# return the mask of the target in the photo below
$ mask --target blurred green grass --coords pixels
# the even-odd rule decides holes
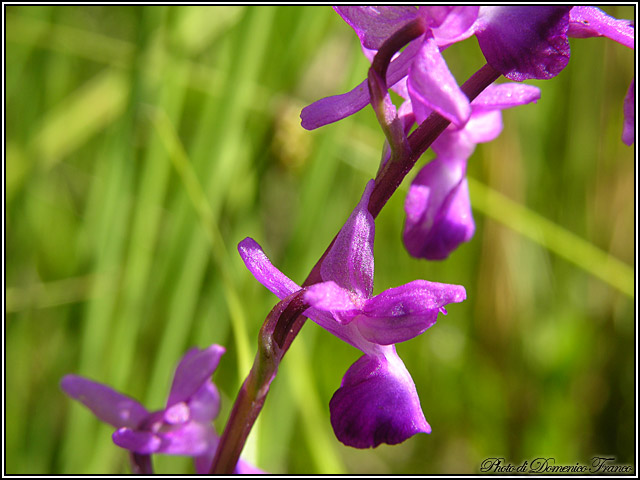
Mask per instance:
[[[223,395],[223,411],[216,424],[220,430],[251,361],[258,329],[275,300],[243,267],[234,245],[251,235],[290,277],[301,282],[358,200],[367,180],[376,173],[382,139],[369,108],[335,125],[308,133],[299,126],[299,109],[322,96],[343,92],[365,78],[367,66],[352,32],[329,7],[26,6],[6,6],[6,473],[127,473],[127,455],[110,442],[111,429],[62,394],[57,382],[70,371],[104,382],[158,409],[163,404],[177,359],[192,345],[224,344],[228,350],[214,378]],[[633,75],[634,52],[604,39],[572,40],[572,60],[554,81],[535,82],[543,91],[539,103],[504,112],[504,132],[496,141],[478,147],[468,166],[477,228],[475,238],[444,262],[428,263],[410,258],[402,248],[403,192],[396,193],[376,222],[376,292],[419,278],[466,285],[468,298],[425,334],[397,347],[414,378],[432,434],[417,436],[398,446],[361,451],[341,446],[330,429],[328,402],[357,353],[309,321],[284,361],[245,455],[262,469],[280,473],[474,473],[485,457],[502,456],[514,462],[550,455],[559,463],[588,463],[594,454],[614,455],[619,463],[634,463],[634,150],[621,144],[623,98]],[[472,39],[445,52],[453,72],[461,82],[483,64],[476,42]],[[156,470],[165,474],[192,471],[188,458],[155,457]],[[634,7],[610,7],[606,10],[619,18],[634,18]]]

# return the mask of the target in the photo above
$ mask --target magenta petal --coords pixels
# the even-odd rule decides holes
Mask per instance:
[[[632,145],[635,140],[635,80],[632,81],[624,100],[623,110],[624,118],[622,141],[627,145]]]
[[[180,427],[166,432],[158,433],[162,440],[161,446],[156,453],[160,453],[172,455],[199,456],[216,447],[218,441],[217,436],[212,424],[203,424],[192,421],[180,426]]]
[[[476,144],[469,138],[468,131],[468,124],[474,122],[474,116],[482,115],[484,114],[472,114],[466,125],[460,129],[451,125],[432,143],[432,150],[436,153],[437,158],[441,158],[441,163],[427,168],[433,161],[428,164],[418,174],[412,183],[418,183],[418,177],[428,177],[427,172],[432,172],[428,175],[452,177],[448,181],[443,184],[438,185],[439,180],[433,180],[433,185],[437,187],[434,191],[445,193],[457,181],[466,170],[466,164],[467,160],[475,150]],[[445,166],[449,168],[444,171],[438,171]]]
[[[414,257],[432,260],[443,260],[463,242],[470,240],[475,230],[475,226],[471,212],[467,182],[464,176],[464,162],[452,162],[438,157],[425,166],[416,177],[410,187],[405,204],[406,218],[403,239],[407,251]]]
[[[340,120],[359,111],[370,103],[370,98],[367,80],[364,80],[352,90],[343,94],[323,98],[302,109],[301,114],[301,126],[309,131]],[[422,42],[422,37],[410,42],[398,56],[391,61],[387,73],[387,86],[392,87],[406,76],[412,61]]]
[[[125,427],[117,430],[112,436],[113,442],[120,447],[136,453],[146,455],[158,452],[162,444],[162,439],[157,435],[151,432],[134,430]]]
[[[221,357],[225,351],[224,347],[217,345],[213,345],[205,349],[201,350],[196,348],[189,350],[184,356],[177,367],[167,403],[167,407],[177,403],[187,401],[212,376],[218,365]]]
[[[234,474],[245,475],[263,475],[269,473],[264,471],[263,471],[252,465],[240,459],[237,464],[235,469]]]
[[[344,21],[354,29],[364,47],[370,49],[379,49],[386,40],[395,32],[417,17],[417,8],[408,6],[339,6],[334,8],[337,13],[342,17]]]
[[[341,287],[332,281],[328,281],[308,286],[304,296],[305,301],[311,306],[323,311],[334,312],[347,312],[355,310],[360,307],[353,301],[355,300],[353,294]]]
[[[274,293],[282,300],[291,294],[300,290],[300,287],[273,266],[260,247],[252,238],[247,238],[238,245],[239,251],[248,268],[261,283]],[[349,342],[345,337],[341,336],[344,332],[341,331],[339,322],[329,313],[316,308],[310,308],[305,311],[305,315],[324,328]],[[371,265],[371,277],[372,273],[373,264]]]
[[[212,421],[218,416],[220,409],[220,396],[218,390],[211,380],[207,380],[194,395],[191,396],[188,403],[190,411],[190,418],[201,423],[207,423]]]
[[[476,34],[481,49],[488,63],[494,68],[511,80],[520,81],[531,78],[538,79],[549,79],[561,72],[569,62],[570,48],[567,35],[570,6],[498,6],[496,7],[481,7],[476,26]]]
[[[478,143],[483,143],[492,141],[499,136],[503,128],[502,119],[502,113],[498,110],[491,110],[493,111],[474,112],[462,131],[458,132],[458,135],[463,137],[460,141],[470,145],[474,145]]]
[[[515,106],[528,104],[537,101],[540,97],[540,88],[531,85],[516,83],[504,83],[502,84],[493,84],[488,86],[471,104],[473,112],[510,108]]]
[[[134,399],[119,393],[107,386],[75,375],[66,375],[61,381],[61,388],[66,394],[82,403],[87,407],[101,420],[117,428],[122,427],[129,427],[134,428],[148,415],[148,411]]]
[[[603,36],[611,39],[629,48],[634,48],[634,43],[635,31],[632,20],[619,20],[611,17],[601,10],[594,7],[580,6],[576,6],[571,9],[569,23],[568,36],[578,38],[601,37]]]
[[[431,429],[423,415],[413,380],[392,346],[388,355],[379,357],[364,355],[349,368],[342,381],[342,385],[335,393],[330,402],[330,415],[333,428],[337,438],[346,445],[358,448],[375,447],[382,443],[397,444],[420,432],[430,433]]]
[[[419,6],[419,15],[424,18],[432,33],[438,45],[442,47],[464,40],[474,33],[472,27],[478,16],[479,6]]]
[[[369,91],[367,81],[365,80],[352,90],[346,93],[323,98],[303,108],[301,112],[301,126],[308,130],[312,130],[328,124],[333,123],[349,116],[359,111],[370,103]]]
[[[360,201],[338,234],[333,245],[321,265],[321,276],[324,281],[333,281],[341,287],[356,293],[358,296],[367,298],[371,295],[373,288],[373,278],[374,268],[373,247],[375,226],[373,217],[368,210],[369,199],[375,183],[372,179],[367,185]]]
[[[359,330],[366,339],[377,344],[388,345],[406,341],[422,333],[434,324],[441,308],[450,303],[459,303],[466,298],[465,288],[461,286],[430,282],[423,280],[417,280],[404,285],[386,290],[368,301],[362,313],[355,320]]]
[[[258,243],[248,237],[239,243],[238,250],[246,266],[256,279],[279,298],[282,299],[295,292],[301,289],[299,286],[276,268],[272,264]]]
[[[423,123],[430,110],[434,110],[458,126],[463,125],[468,119],[471,112],[468,99],[459,87],[455,79],[448,68],[433,37],[425,39],[409,71],[408,90],[418,123]]]

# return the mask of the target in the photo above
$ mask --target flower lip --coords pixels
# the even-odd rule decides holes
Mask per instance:
[[[506,77],[515,81],[523,81],[527,79],[549,79],[560,73],[569,62],[570,48],[567,36],[570,6],[482,6],[479,13],[475,33],[482,51],[488,63]]]
[[[389,347],[385,355],[381,357],[363,356],[351,366],[344,376],[341,387],[335,393],[330,402],[331,422],[337,437],[345,445],[360,448],[376,447],[384,442],[391,445],[400,443],[417,433],[431,433],[431,428],[424,417],[413,381],[393,347]]]

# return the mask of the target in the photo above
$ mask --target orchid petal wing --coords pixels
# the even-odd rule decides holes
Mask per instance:
[[[188,403],[190,411],[190,418],[197,422],[204,423],[211,422],[218,416],[220,409],[220,395],[216,387],[211,380],[207,380],[199,389],[196,393],[192,395]]]
[[[419,15],[424,18],[439,46],[446,46],[464,40],[474,33],[472,27],[478,16],[479,6],[419,6]]]
[[[123,427],[115,431],[112,436],[113,442],[118,446],[138,454],[147,455],[158,452],[162,445],[163,441],[159,435],[148,431],[144,431],[134,430],[127,427]]]
[[[460,129],[451,125],[432,143],[432,149],[442,161],[447,163],[450,168],[454,167],[464,173],[466,169],[466,164],[467,160],[475,150],[476,143],[471,140],[466,133],[467,129],[463,127]],[[473,114],[467,123],[473,121]]]
[[[600,37],[604,36],[621,44],[632,49],[634,48],[635,31],[632,20],[621,20],[611,17],[601,10],[595,7],[579,6],[574,6],[570,12],[568,36],[578,38]]]
[[[308,286],[304,296],[305,301],[311,306],[324,311],[333,312],[345,312],[352,311],[358,308],[353,299],[352,294],[332,281],[328,281]]]
[[[370,103],[370,99],[367,81],[365,80],[349,92],[343,94],[326,97],[319,100],[303,108],[301,112],[301,126],[309,131],[320,127],[343,119],[361,110]]]
[[[491,111],[474,112],[460,134],[465,136],[465,140],[471,144],[490,142],[499,136],[503,128],[502,115],[498,109]]]
[[[272,264],[258,243],[249,236],[239,243],[238,250],[246,266],[256,279],[279,298],[282,299],[295,292],[301,289],[299,286],[276,268]]]
[[[436,322],[437,316],[446,304],[462,302],[466,297],[465,289],[461,286],[417,280],[395,288],[389,289],[368,300],[362,314],[354,320],[363,336],[369,341],[383,345],[390,345],[411,339],[424,332]]]
[[[499,110],[527,104],[537,101],[540,97],[540,88],[531,85],[515,83],[505,83],[501,84],[493,84],[486,88],[471,104],[472,109],[474,113],[482,111]]]
[[[149,455],[158,452],[162,445],[163,440],[160,435],[149,431],[134,430],[127,427],[123,427],[115,431],[112,435],[112,439],[115,444],[120,447],[141,455]]]
[[[361,199],[338,234],[333,244],[321,265],[321,276],[324,281],[333,281],[343,288],[356,293],[360,297],[368,298],[372,294],[374,267],[373,248],[375,227],[373,218],[368,209],[369,199],[374,187],[374,181],[370,180],[367,185]]]
[[[370,98],[367,80],[364,80],[352,90],[346,93],[320,99],[301,110],[301,126],[309,131],[345,118],[359,111],[370,103]],[[416,53],[419,49],[422,42],[422,36],[408,44],[401,53],[390,62],[387,72],[387,86],[391,87],[407,76],[409,68]]]
[[[209,423],[204,424],[192,421],[182,425],[178,428],[159,434],[162,439],[162,443],[157,453],[175,455],[198,456],[212,450],[217,446],[218,438],[213,426]]]
[[[330,402],[330,411],[331,423],[337,438],[346,445],[358,448],[375,447],[382,443],[397,444],[420,432],[430,433],[431,429],[424,417],[413,380],[392,346],[388,355],[377,357],[364,355],[349,368],[342,381],[342,385],[335,393]]]
[[[379,49],[386,40],[398,30],[417,17],[417,8],[408,6],[339,6],[334,8],[337,13],[342,17],[344,21],[354,29],[364,47],[370,49]]]
[[[159,453],[173,455],[199,456],[216,448],[217,444],[217,436],[212,425],[189,422],[171,430],[154,432],[133,430],[128,428],[119,428],[112,436],[114,443],[121,447],[139,454]]]
[[[635,82],[633,79],[624,100],[623,110],[624,118],[622,141],[627,145],[632,145],[635,140]]]
[[[430,37],[425,39],[420,50],[417,54],[409,71],[408,90],[418,123],[422,123],[426,118],[430,110],[434,110],[460,127],[468,120],[471,110],[468,99],[459,87],[455,79],[449,70],[434,39]]]
[[[207,348],[202,350],[195,348],[188,351],[181,360],[176,370],[167,403],[167,406],[186,401],[200,389],[210,379],[217,367],[221,357],[225,353],[225,348],[214,344]]]
[[[568,63],[570,55],[570,48],[567,36],[570,6],[511,6],[481,7],[476,26],[476,34],[481,49],[488,63],[506,77],[515,81],[522,81],[529,78],[540,79],[552,78],[562,71]]]
[[[61,381],[61,388],[66,394],[82,403],[94,413],[100,420],[117,428],[122,427],[128,427],[135,428],[149,413],[142,405],[135,400],[116,391],[102,384],[74,375],[66,375]]]

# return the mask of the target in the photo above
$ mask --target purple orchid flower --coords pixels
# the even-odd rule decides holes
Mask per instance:
[[[607,37],[629,48],[634,48],[635,29],[632,21],[615,19],[597,8],[581,6],[497,6],[493,7],[481,7],[477,20],[473,27],[481,49],[488,63],[510,80],[521,81],[528,79],[551,79],[561,72],[569,62],[570,54],[569,38]],[[628,145],[634,142],[633,119],[633,108],[628,109],[625,102],[625,127],[622,140]]]
[[[423,414],[413,380],[396,352],[394,344],[411,339],[425,331],[435,323],[438,313],[446,314],[445,304],[460,302],[466,298],[464,287],[417,280],[373,296],[374,261],[373,257],[374,219],[366,208],[375,182],[369,181],[361,200],[338,235],[322,264],[320,274],[323,281],[307,287],[303,298],[310,306],[304,314],[334,335],[362,351],[364,355],[350,367],[330,402],[331,422],[337,438],[346,445],[361,448],[375,447],[382,443],[397,444],[419,432],[430,433],[431,429]],[[281,299],[302,289],[298,285],[273,266],[259,245],[252,238],[246,238],[238,246],[241,257],[255,278]]]
[[[492,141],[499,135],[502,129],[502,123],[500,110],[537,101],[540,97],[540,90],[536,87],[522,84],[502,84],[490,86],[471,103],[472,113],[469,121],[461,129],[451,124],[432,145],[437,157],[423,167],[411,184],[405,203],[406,220],[403,236],[405,247],[412,256],[432,260],[443,260],[463,242],[469,241],[474,234],[475,226],[471,211],[466,173],[467,161],[475,149],[476,144]],[[420,123],[429,113],[422,111],[415,118]]]
[[[98,419],[117,428],[112,437],[115,444],[131,452],[135,470],[138,462],[152,454],[186,455],[194,457],[196,473],[208,474],[218,443],[218,436],[212,423],[220,412],[220,396],[211,378],[225,349],[217,344],[202,350],[195,348],[188,351],[180,362],[176,370],[166,407],[160,411],[149,412],[137,401],[114,390],[107,386],[76,375],[66,375],[61,382],[61,387],[66,394],[82,403],[94,413]],[[241,474],[264,473],[240,459],[234,473]]]
[[[451,44],[465,39],[473,34],[472,26],[477,18],[479,6],[421,6],[418,10],[414,7],[382,6],[342,6],[334,7],[337,13],[354,29],[360,40],[365,54],[371,60],[387,38],[412,21],[421,21],[426,33],[408,44],[406,48],[391,61],[387,73],[387,85],[393,86],[406,78],[409,94],[456,124],[461,125],[467,120],[470,114],[469,102],[449,70],[440,52]],[[301,113],[302,126],[310,130],[342,119],[357,112],[370,103],[369,91],[366,80],[349,92],[322,99],[304,108]]]

